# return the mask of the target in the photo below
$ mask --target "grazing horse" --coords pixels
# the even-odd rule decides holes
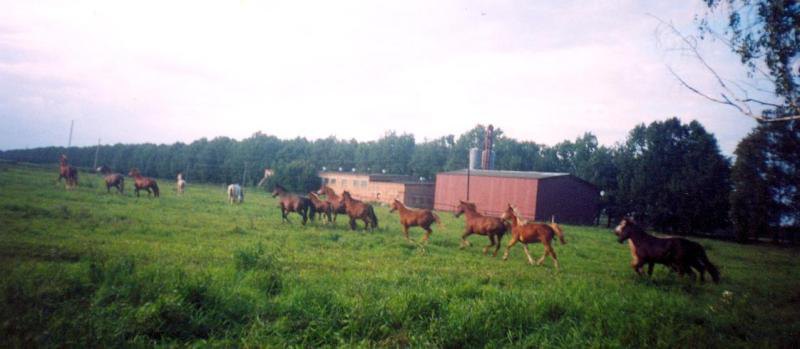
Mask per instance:
[[[151,178],[142,176],[137,168],[132,168],[128,175],[134,178],[134,184],[136,196],[139,197],[139,190],[145,190],[148,192],[148,196],[152,193],[155,197],[159,197],[159,188],[156,181]]]
[[[60,164],[58,181],[60,182],[62,178],[66,180],[66,188],[68,189],[73,188],[78,186],[78,172],[76,168],[68,164],[66,155],[62,154],[59,160]]]
[[[244,197],[244,192],[242,187],[238,184],[231,184],[227,187],[227,191],[228,199],[230,204],[238,203],[239,204],[243,203]]]
[[[342,195],[342,199],[340,202],[340,206],[345,208],[346,213],[350,219],[349,223],[352,231],[356,229],[356,220],[359,219],[365,222],[365,230],[369,229],[371,231],[378,227],[378,220],[371,205],[355,199],[351,195],[348,191],[344,191]]]
[[[282,221],[290,222],[288,218],[288,212],[294,212],[298,214],[302,217],[302,224],[305,225],[309,217],[313,220],[316,213],[314,206],[310,199],[290,193],[283,187],[279,185],[275,185],[272,193],[272,197],[279,197],[280,205],[282,216]]]
[[[399,211],[400,222],[403,227],[403,231],[406,240],[411,241],[408,232],[409,227],[418,226],[424,229],[426,232],[423,238],[423,242],[427,242],[432,232],[430,227],[435,221],[441,228],[441,222],[438,216],[430,210],[425,209],[421,210],[408,209],[403,203],[395,199],[391,205],[390,213],[391,212]]]
[[[526,222],[520,219],[516,209],[509,203],[501,218],[511,222],[511,231],[512,235],[511,240],[508,244],[504,253],[503,260],[507,260],[510,250],[517,242],[521,242],[529,263],[533,265],[534,263],[528,249],[528,243],[542,242],[545,251],[541,258],[537,261],[537,265],[541,265],[544,261],[545,257],[549,255],[554,262],[555,268],[559,269],[558,261],[551,242],[556,233],[550,225],[530,222]]]
[[[663,264],[678,272],[682,276],[687,273],[694,277],[693,268],[699,272],[701,281],[705,280],[705,271],[707,270],[715,283],[719,283],[719,271],[709,260],[703,247],[698,243],[682,238],[671,237],[665,238],[659,238],[648,234],[630,218],[623,218],[620,223],[614,230],[619,242],[624,243],[628,238],[632,242],[631,251],[633,258],[631,265],[637,274],[642,275],[642,268],[646,263],[648,267],[648,275],[652,276],[654,263]]]
[[[318,215],[320,219],[327,217],[326,223],[332,223],[332,216],[333,208],[331,203],[327,201],[321,199],[313,192],[309,192],[308,196],[313,204]]]
[[[95,170],[105,176],[103,178],[107,187],[107,193],[110,193],[110,188],[115,187],[120,194],[123,194],[124,188],[124,176],[119,173],[114,173],[109,167],[105,166],[101,166]]]
[[[186,181],[184,180],[181,172],[180,171],[177,175],[177,183],[176,181],[177,193],[179,194],[183,194],[185,189],[186,183]]]
[[[465,230],[462,236],[461,249],[471,245],[466,238],[472,234],[484,235],[489,238],[490,244],[484,247],[483,254],[485,255],[490,247],[495,246],[493,256],[496,256],[500,247],[500,243],[504,234],[509,229],[502,219],[495,217],[485,216],[477,212],[475,203],[460,201],[454,217],[460,217],[461,213],[465,215]]]
[[[347,213],[345,208],[342,204],[342,198],[337,195],[334,190],[326,185],[322,185],[320,189],[317,192],[318,195],[325,195],[327,201],[331,204],[333,217],[333,222],[336,222],[336,218],[338,214],[345,214]]]

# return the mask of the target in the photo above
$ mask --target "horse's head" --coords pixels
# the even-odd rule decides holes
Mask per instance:
[[[455,217],[459,217],[464,213],[468,211],[475,211],[475,205],[472,203],[467,202],[463,201],[459,201],[459,204],[455,213],[454,214]]]
[[[517,217],[516,213],[514,209],[510,203],[508,203],[507,207],[501,216],[501,219],[506,220],[514,221]]]
[[[396,199],[394,199],[390,206],[391,206],[391,208],[389,212],[392,213],[399,209],[401,207],[402,203],[401,203]]]
[[[317,190],[316,194],[320,195],[327,194],[329,189],[329,187],[328,186],[323,184],[319,189],[320,190]]]
[[[351,194],[347,191],[343,191],[342,196],[343,201],[353,200]]]
[[[129,172],[128,176],[133,177],[141,176],[140,175],[140,170],[139,172],[138,168],[132,168]]]
[[[61,154],[59,158],[59,161],[61,165],[65,165],[67,162],[67,156],[65,154]]]
[[[286,193],[286,189],[280,185],[276,184],[272,192],[272,196],[273,198]]]
[[[638,227],[634,221],[630,218],[626,217],[621,220],[621,221],[618,225],[614,230],[615,235],[618,237],[618,242],[622,243],[626,240],[631,237],[632,234]]]

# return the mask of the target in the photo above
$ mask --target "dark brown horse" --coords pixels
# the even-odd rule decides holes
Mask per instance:
[[[76,168],[68,164],[66,155],[62,154],[59,160],[60,164],[58,181],[60,182],[62,178],[66,180],[66,189],[74,188],[78,186],[78,172]]]
[[[105,166],[97,167],[97,172],[101,173],[105,176],[103,178],[107,187],[107,192],[110,193],[110,188],[115,187],[120,194],[123,194],[124,188],[124,176],[119,173],[113,173],[109,167]]]
[[[556,233],[550,225],[530,222],[526,222],[520,219],[518,214],[512,204],[508,205],[501,218],[511,222],[511,231],[512,235],[511,240],[508,244],[504,253],[503,260],[507,260],[511,248],[518,242],[522,243],[524,251],[530,264],[533,265],[534,263],[527,246],[530,243],[542,242],[545,251],[541,258],[537,261],[537,265],[541,265],[547,255],[551,256],[557,270],[559,267],[558,261],[552,246],[552,240]]]
[[[342,198],[336,194],[334,190],[326,185],[322,185],[320,189],[317,192],[318,195],[326,195],[326,201],[330,203],[332,208],[333,222],[336,222],[337,214],[345,214],[347,213],[345,208],[342,204]]]
[[[493,256],[496,256],[500,247],[500,243],[504,234],[509,229],[502,219],[495,217],[485,216],[479,213],[474,203],[460,201],[454,217],[460,217],[461,213],[465,215],[465,230],[462,236],[461,249],[471,245],[466,238],[472,234],[484,235],[488,237],[491,243],[483,249],[484,256],[490,247],[495,246]]]
[[[378,220],[371,205],[355,199],[352,197],[348,191],[344,191],[342,195],[342,199],[340,202],[340,206],[345,208],[345,212],[349,217],[349,223],[352,231],[356,229],[356,220],[359,219],[363,221],[365,225],[365,230],[369,229],[371,231],[378,227]]]
[[[431,225],[435,222],[441,226],[441,222],[438,216],[431,211],[426,209],[420,210],[409,209],[402,203],[398,200],[395,199],[391,205],[390,213],[391,212],[399,211],[400,222],[403,227],[403,232],[405,236],[405,239],[411,241],[408,232],[409,227],[418,226],[424,229],[426,232],[423,238],[423,242],[427,242],[432,232]]]
[[[283,187],[279,185],[275,185],[272,193],[272,197],[279,197],[279,205],[281,209],[282,217],[282,221],[290,222],[288,218],[288,212],[294,212],[298,214],[302,217],[302,223],[304,226],[309,218],[310,217],[313,221],[315,213],[315,208],[312,202],[307,198],[290,193]]]
[[[707,270],[716,284],[719,280],[719,271],[709,260],[703,247],[699,244],[683,238],[670,237],[666,238],[659,238],[648,234],[632,220],[624,217],[614,231],[620,243],[624,243],[628,238],[633,244],[631,249],[634,260],[631,265],[638,275],[642,275],[642,268],[646,263],[648,267],[648,275],[652,275],[653,269],[655,263],[663,264],[678,272],[682,276],[687,273],[694,277],[693,268],[699,272],[701,282],[705,279],[704,275]]]
[[[326,224],[332,222],[332,215],[333,209],[331,203],[327,201],[321,199],[313,192],[309,192],[308,196],[311,201],[315,207],[315,210],[318,215],[318,218],[321,219],[327,218]]]
[[[134,178],[134,184],[136,196],[139,197],[139,190],[146,190],[148,193],[148,197],[151,193],[155,197],[159,197],[159,188],[157,184],[156,180],[151,178],[142,176],[137,168],[132,168],[128,175]]]

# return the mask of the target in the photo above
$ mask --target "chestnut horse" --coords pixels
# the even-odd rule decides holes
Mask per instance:
[[[365,230],[369,229],[371,231],[378,227],[378,220],[371,205],[358,200],[354,199],[348,191],[344,191],[342,195],[342,199],[340,202],[340,206],[345,208],[346,213],[350,218],[349,223],[352,231],[356,229],[356,218],[365,222]]]
[[[542,242],[545,252],[536,264],[541,266],[546,256],[550,256],[554,262],[555,268],[559,269],[558,261],[551,242],[556,233],[550,225],[530,222],[526,222],[520,219],[516,209],[509,203],[501,218],[511,222],[511,231],[512,235],[511,240],[508,244],[504,253],[503,260],[507,260],[510,250],[517,242],[521,242],[529,263],[533,265],[534,263],[528,249],[528,243]]]
[[[302,217],[302,224],[305,225],[309,217],[313,220],[315,213],[315,208],[312,202],[307,198],[299,196],[298,195],[289,193],[285,188],[279,185],[275,185],[272,193],[272,197],[279,197],[279,203],[282,215],[282,221],[290,222],[288,218],[288,212],[294,212],[298,214]]]
[[[403,227],[403,231],[406,240],[411,241],[408,232],[409,227],[418,226],[424,229],[426,232],[423,238],[423,242],[427,242],[432,232],[430,226],[435,222],[441,227],[441,222],[438,216],[431,211],[426,209],[420,210],[409,209],[402,203],[398,200],[395,199],[391,205],[390,213],[391,212],[399,211],[400,222]]]
[[[313,192],[309,192],[308,196],[313,204],[318,215],[320,219],[327,218],[327,223],[332,222],[332,213],[333,209],[331,203],[327,201],[321,199]]]
[[[66,180],[66,188],[68,189],[73,188],[78,186],[78,172],[76,168],[68,164],[66,154],[61,154],[59,162],[60,162],[59,175],[58,181],[60,182],[62,178]]]
[[[139,197],[139,190],[145,190],[148,192],[148,196],[152,193],[155,197],[159,197],[159,189],[157,183],[154,179],[147,177],[142,176],[137,168],[132,168],[128,175],[134,178],[134,184],[136,196]]]
[[[687,273],[694,277],[693,268],[699,272],[701,281],[705,280],[705,271],[707,270],[715,283],[719,283],[719,271],[709,260],[703,247],[698,243],[682,238],[673,237],[659,238],[648,234],[632,220],[624,217],[614,231],[618,238],[618,242],[623,243],[628,239],[633,242],[632,251],[635,260],[630,264],[637,274],[642,275],[642,268],[646,263],[648,267],[648,275],[652,276],[653,268],[655,263],[663,264],[678,272],[682,276]]]
[[[330,203],[332,208],[333,222],[336,222],[337,214],[345,214],[347,213],[345,208],[342,204],[342,198],[337,195],[334,190],[326,185],[322,185],[320,189],[317,192],[317,194],[326,196],[326,201]]]
[[[105,166],[101,166],[95,170],[105,176],[103,178],[107,187],[107,193],[110,193],[110,188],[115,187],[120,194],[123,194],[124,188],[124,176],[119,173],[113,173],[109,167]]]
[[[493,256],[496,256],[500,247],[500,243],[504,234],[509,229],[502,219],[495,217],[485,216],[477,212],[475,204],[470,202],[460,201],[454,217],[460,217],[461,213],[465,215],[465,231],[461,238],[462,239],[461,246],[462,249],[471,245],[466,238],[472,234],[485,235],[490,239],[490,244],[484,247],[483,252],[485,255],[490,247],[496,246]]]

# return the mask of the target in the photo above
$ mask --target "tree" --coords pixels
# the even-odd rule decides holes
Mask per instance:
[[[274,172],[267,182],[267,189],[270,190],[274,188],[276,184],[279,184],[291,192],[302,193],[306,193],[320,189],[321,182],[314,165],[307,161],[303,160],[295,160],[283,165],[276,166],[273,170]]]
[[[631,131],[625,143],[620,146],[615,166],[619,169],[617,200],[619,209],[643,218],[658,229],[684,234],[723,228],[727,225],[728,204],[726,199],[730,191],[728,160],[722,156],[715,138],[694,120],[688,125],[682,124],[676,117],[662,122],[654,122],[647,126],[639,125]]]

